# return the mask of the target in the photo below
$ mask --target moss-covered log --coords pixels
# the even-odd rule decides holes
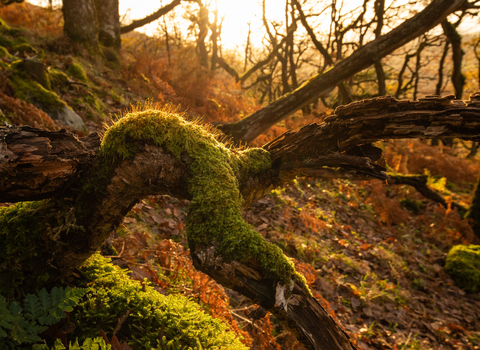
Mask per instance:
[[[95,136],[81,141],[66,133],[50,133],[29,128],[0,128],[2,137],[0,151],[2,182],[14,184],[0,198],[0,202],[50,197],[44,200],[0,208],[0,292],[11,296],[47,285],[67,276],[97,250],[112,231],[116,229],[132,206],[148,194],[165,194],[190,200],[187,222],[188,241],[195,266],[225,285],[242,293],[272,312],[290,328],[307,347],[318,349],[353,349],[348,337],[311,295],[302,278],[279,248],[268,243],[242,219],[241,208],[307,169],[337,167],[379,178],[387,178],[383,167],[375,163],[382,151],[370,144],[376,140],[394,138],[454,136],[469,140],[480,140],[480,112],[478,95],[474,95],[470,101],[464,102],[438,98],[429,98],[415,102],[381,98],[363,101],[340,108],[321,125],[309,125],[295,133],[289,132],[261,148],[240,150],[228,147],[217,141],[211,131],[167,110],[148,109],[127,114],[108,129],[99,148]],[[29,198],[28,187],[15,187],[16,178],[42,179],[44,166],[51,160],[55,166],[64,162],[70,166],[66,172],[50,172],[50,180],[57,182],[53,190],[48,181],[38,181]]]

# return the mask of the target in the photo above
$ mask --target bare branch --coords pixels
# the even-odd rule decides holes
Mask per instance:
[[[357,50],[349,57],[341,61],[330,70],[321,75],[315,76],[291,93],[285,95],[276,101],[234,124],[227,124],[219,127],[224,133],[231,134],[236,142],[250,142],[273,125],[289,116],[294,112],[315,101],[324,92],[356,73],[372,65],[386,55],[392,52],[435,26],[445,19],[447,15],[457,10],[464,4],[466,0],[434,0],[422,11],[412,18],[406,21],[388,33],[378,38]]]
[[[161,8],[152,14],[142,19],[138,20],[134,20],[131,24],[124,26],[120,28],[120,33],[125,34],[136,29],[148,24],[156,20],[162,16],[166,14],[172,10],[181,3],[181,0],[173,0],[171,3]]]

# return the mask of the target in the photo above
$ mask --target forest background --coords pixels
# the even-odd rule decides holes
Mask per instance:
[[[370,179],[357,174],[330,169],[308,173],[252,204],[244,213],[245,220],[294,260],[297,270],[304,274],[312,291],[342,324],[358,348],[401,349],[474,349],[480,347],[479,320],[480,312],[479,283],[466,285],[444,270],[447,254],[454,245],[479,243],[470,222],[463,216],[471,204],[480,168],[477,153],[479,143],[448,138],[440,140],[397,140],[380,143],[389,173],[422,175],[430,189],[441,195],[439,200],[426,199],[412,186]],[[370,41],[388,31],[422,9],[428,2],[391,3],[366,1],[351,9],[336,1],[326,3],[286,1],[282,6],[284,18],[271,18],[267,9],[257,15],[263,26],[261,35],[248,30],[241,46],[234,48],[222,40],[222,16],[215,12],[215,2],[175,2],[177,6],[158,19],[156,31],[149,36],[133,31],[122,34],[121,45],[102,45],[98,55],[82,43],[74,43],[63,34],[63,16],[56,4],[42,8],[26,3],[2,6],[0,17],[19,31],[3,32],[4,61],[39,59],[50,74],[51,88],[81,119],[71,130],[81,136],[97,131],[140,101],[174,105],[189,117],[219,126],[235,122],[302,86],[312,75],[324,73]],[[180,293],[196,300],[206,312],[222,320],[231,331],[243,337],[242,343],[256,349],[303,348],[293,335],[271,315],[255,320],[250,317],[256,306],[239,294],[223,287],[206,275],[194,269],[186,247],[185,219],[188,202],[167,196],[151,196],[136,205],[102,248],[103,255],[111,257],[115,264],[130,269],[132,279],[151,281],[157,290],[164,294]],[[441,24],[346,80],[330,88],[317,99],[248,142],[259,147],[290,130],[295,130],[310,123],[320,123],[338,107],[354,101],[386,95],[416,100],[427,95],[452,95],[460,100],[480,89],[480,37],[475,30],[477,10],[474,6],[451,15]],[[8,83],[8,69],[4,68],[1,99],[3,118],[9,124],[35,126],[56,130],[67,125],[40,110],[43,106],[17,94]],[[329,19],[328,29],[318,22],[321,15]],[[122,24],[126,27],[131,21],[124,17]]]

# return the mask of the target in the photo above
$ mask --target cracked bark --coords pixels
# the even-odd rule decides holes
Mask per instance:
[[[66,132],[48,132],[26,127],[19,128],[0,127],[0,172],[2,184],[0,202],[44,198],[48,198],[41,210],[48,214],[48,224],[55,225],[58,217],[72,216],[76,226],[67,234],[61,233],[55,242],[48,239],[36,242],[40,255],[32,258],[27,266],[21,266],[27,275],[36,273],[33,267],[42,266],[43,272],[49,272],[51,283],[69,274],[100,247],[111,231],[117,229],[126,214],[140,199],[153,194],[166,194],[182,199],[191,199],[187,186],[190,176],[189,156],[176,158],[161,147],[138,143],[139,151],[133,159],[120,161],[111,166],[98,151],[99,139],[96,135],[80,140]],[[380,158],[381,150],[371,145],[375,141],[393,138],[422,138],[455,137],[476,141],[480,141],[480,92],[467,101],[453,101],[451,95],[444,98],[432,96],[416,101],[399,101],[389,96],[361,101],[340,107],[320,125],[314,124],[308,125],[296,132],[288,132],[265,145],[272,158],[272,167],[259,175],[241,177],[239,187],[246,205],[260,198],[274,188],[309,170],[334,167],[381,179],[388,179],[384,168],[374,162]],[[195,266],[222,284],[243,294],[273,313],[280,321],[287,325],[306,347],[314,349],[354,349],[347,335],[312,296],[298,283],[286,287],[279,281],[268,279],[255,258],[243,264],[236,261],[226,261],[216,253],[216,247],[196,245],[191,252]]]

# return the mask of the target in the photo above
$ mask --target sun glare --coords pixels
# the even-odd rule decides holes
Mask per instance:
[[[218,8],[219,16],[219,20],[223,20],[222,24],[221,43],[224,48],[237,51],[242,50],[246,42],[250,23],[250,40],[253,46],[260,47],[265,33],[262,21],[262,0],[244,0],[240,1],[224,0],[207,0],[205,1],[212,15],[216,6]],[[125,17],[127,22],[136,19],[140,19],[154,12],[159,8],[168,4],[171,0],[142,0],[140,6],[138,0],[119,0],[119,10],[121,18]],[[285,0],[266,0],[266,15],[270,23],[275,22],[283,22],[285,17]],[[157,31],[160,23],[156,21],[137,30],[148,35],[154,35]],[[323,32],[328,32],[329,26],[327,23],[328,18],[319,17],[313,22],[316,22],[315,26]],[[458,29],[462,32],[468,32],[475,28],[478,21],[478,19],[467,21]],[[351,1],[343,0],[341,6],[344,10],[350,10],[360,5],[362,2],[357,0]],[[182,14],[179,12],[176,19],[181,27],[182,32],[186,33],[189,22],[182,19]],[[29,2],[41,6],[48,6],[48,0],[26,0]],[[61,6],[61,0],[53,0],[53,4],[59,7]],[[394,2],[399,5],[406,0],[398,0]],[[387,0],[387,6],[394,0]]]
[[[221,0],[212,0],[208,4],[211,14],[217,6],[219,14],[219,20],[223,19],[221,39],[224,47],[230,49],[236,49],[244,45],[246,41],[248,33],[248,25],[250,22],[251,38],[253,45],[260,46],[263,37],[262,10],[261,0],[245,0],[241,1]],[[130,19],[143,18],[156,10],[159,6],[159,0],[143,0],[142,6],[138,6],[136,0],[120,0],[120,16],[127,14]],[[284,17],[284,2],[276,0],[266,0],[266,7],[267,19],[281,21]],[[140,30],[150,35],[154,34],[158,26],[157,22],[144,27]]]
[[[256,46],[260,46],[264,32],[262,28],[262,11],[261,0],[244,0],[240,1],[224,0],[210,0],[208,6],[212,13],[217,5],[219,13],[219,20],[223,18],[221,39],[223,47],[230,49],[236,49],[244,45],[246,41],[248,33],[248,23],[250,23],[251,35],[251,42]],[[159,8],[170,2],[169,0],[164,1],[154,0],[142,0],[140,6],[138,0],[119,0],[119,10],[121,18],[125,16],[129,20],[140,19],[154,12]],[[266,8],[267,18],[272,21],[282,21],[284,17],[284,10],[285,2],[277,0],[266,0]],[[157,21],[138,29],[138,30],[149,35],[154,35],[159,25]],[[48,6],[48,0],[26,0],[30,3],[41,6]],[[54,5],[61,6],[61,0],[54,0]]]

